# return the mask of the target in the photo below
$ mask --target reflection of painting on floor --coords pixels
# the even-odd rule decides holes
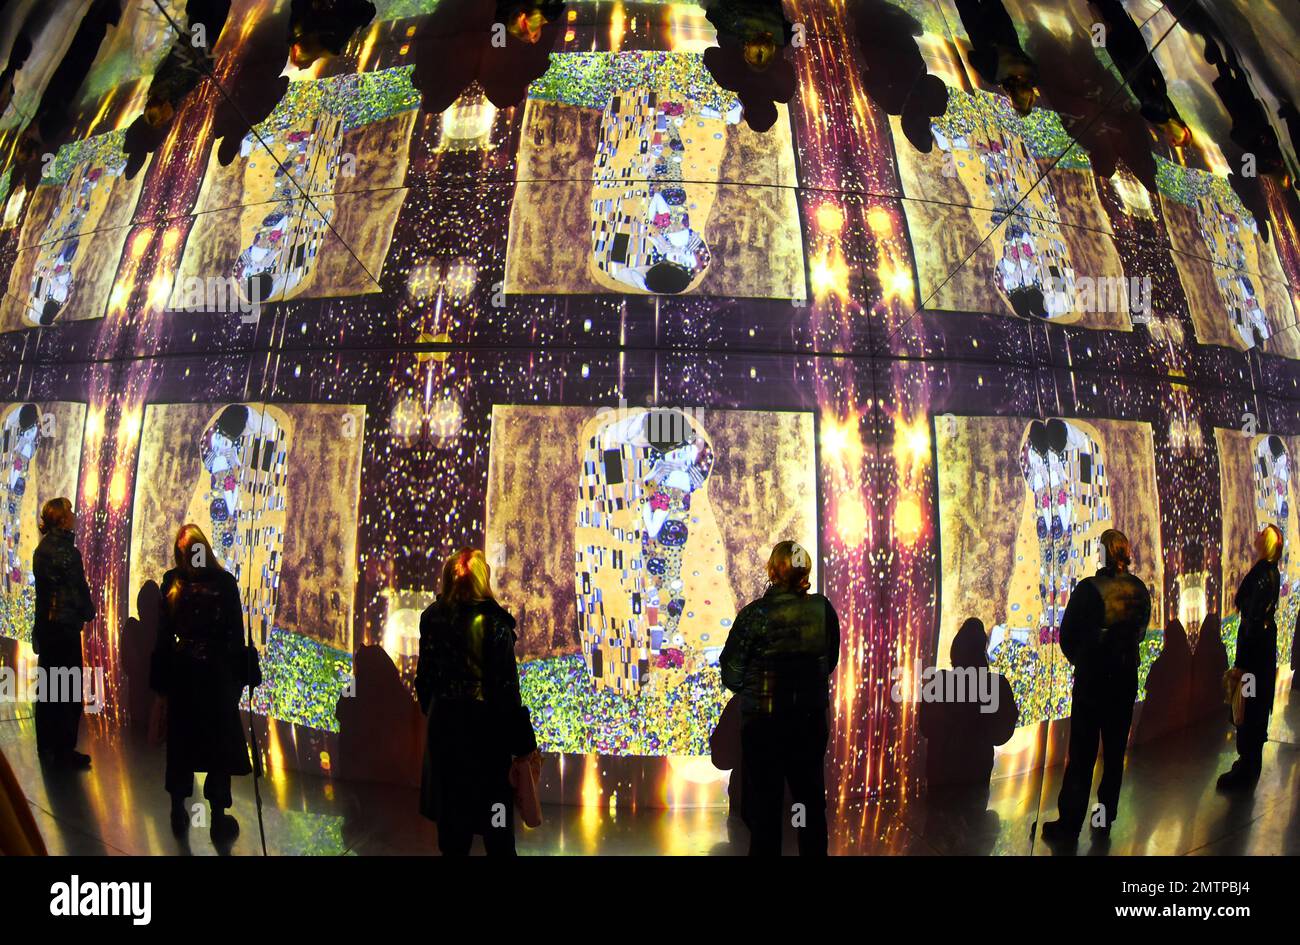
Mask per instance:
[[[1013,683],[1022,725],[1068,716],[1072,668],[1059,651],[1059,622],[1075,584],[1096,572],[1100,553],[1097,541],[1103,531],[1114,526],[1127,533],[1135,550],[1133,570],[1153,591],[1153,620],[1159,621],[1159,595],[1163,580],[1152,434],[1148,424],[1117,421],[944,416],[936,418],[942,569],[940,630],[935,662],[947,666],[952,638],[966,618],[980,618],[989,629],[991,662]],[[1145,668],[1160,647],[1155,633],[1144,646]]]
[[[1040,181],[1049,161],[1069,142],[1055,113],[1038,108],[1026,119],[1016,114],[1004,96],[978,91],[950,90],[948,111],[930,126],[935,146],[929,154],[921,154],[906,141],[898,118],[890,118],[906,197],[905,208],[920,271],[923,297],[939,292],[932,304],[941,309],[1000,312],[1100,328],[1129,329],[1131,325],[1124,301],[1083,312],[1087,294],[1076,291],[1076,273],[1119,278],[1124,274],[1114,246],[1101,235],[1105,230],[1100,203],[1085,154],[1077,148],[1070,151],[1049,177]],[[960,265],[989,233],[991,237],[966,266]],[[1073,226],[1062,226],[1062,207],[1069,206]]]
[[[76,504],[78,480],[86,411],[85,404],[58,402],[41,404],[13,403],[0,406],[0,510],[0,527],[3,537],[3,559],[0,577],[0,635],[30,641],[33,614],[34,586],[31,568],[33,554],[40,539],[38,524],[41,505],[49,499],[65,495]]]
[[[1300,350],[1285,332],[1269,345],[1275,334],[1294,322],[1294,313],[1285,285],[1285,277],[1272,242],[1264,240],[1259,225],[1224,178],[1157,159],[1161,201],[1175,254],[1174,260],[1183,285],[1199,342],[1247,349],[1260,345],[1290,357],[1300,356]]]
[[[1300,444],[1300,437],[1283,437],[1266,434],[1247,435],[1238,430],[1215,428],[1220,463],[1220,483],[1223,511],[1223,635],[1230,661],[1235,654],[1237,628],[1240,620],[1233,601],[1238,585],[1255,560],[1254,538],[1267,523],[1279,526],[1284,536],[1283,556],[1279,564],[1282,582],[1277,615],[1279,665],[1289,665],[1300,598],[1296,585],[1300,575],[1300,557],[1294,549],[1300,540],[1300,524],[1295,513],[1297,494],[1293,467]]]
[[[544,749],[612,754],[695,755],[707,753],[707,739],[725,700],[715,663],[736,610],[764,590],[766,556],[775,542],[787,536],[816,548],[816,507],[812,415],[724,410],[690,415],[633,408],[620,412],[579,407],[495,406],[489,472],[487,550],[500,600],[519,618],[521,679]],[[574,587],[574,596],[555,594],[556,587]]]
[[[242,140],[238,158],[224,169],[213,150],[198,201],[195,221],[174,286],[170,308],[182,308],[186,277],[233,276],[242,288],[255,279],[261,301],[328,295],[349,295],[379,290],[369,274],[379,275],[392,237],[392,223],[402,203],[408,146],[420,97],[410,82],[411,66],[293,83],[273,113]]]
[[[794,191],[793,151],[788,119],[761,135],[743,125],[738,99],[715,84],[697,53],[625,52],[554,55],[550,69],[530,87],[520,139],[519,170],[507,251],[506,292],[702,294],[793,299],[804,297],[802,240]]]
[[[174,532],[187,521],[201,525],[225,567],[240,580],[249,630],[263,652],[265,683],[257,692],[259,711],[284,720],[332,730],[334,702],[350,667],[356,566],[356,531],[364,409],[352,405],[233,404],[221,405],[168,404],[148,406],[144,419],[133,516],[129,587],[137,588],[147,580],[158,580],[170,566]]]
[[[102,317],[145,174],[138,174],[133,182],[125,179],[126,156],[122,150],[124,132],[113,132],[64,145],[45,171],[32,197],[21,237],[21,250],[10,275],[8,295],[0,309],[0,330]]]

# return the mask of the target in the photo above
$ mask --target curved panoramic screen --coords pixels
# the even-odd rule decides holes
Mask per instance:
[[[1233,657],[1238,619],[1232,598],[1264,524],[1284,530],[1279,662],[1289,665],[1296,614],[1300,354],[1294,84],[1268,67],[1289,29],[1279,4],[1250,2],[1250,41],[1227,47],[1247,4],[1193,4],[1178,18],[1156,0],[967,3],[955,0],[484,3],[477,0],[375,0],[376,12],[321,55],[285,45],[291,4],[240,0],[206,23],[182,0],[125,3],[117,23],[28,12],[31,49],[0,119],[0,338],[8,393],[0,405],[4,554],[0,657],[30,664],[36,513],[47,498],[70,495],[100,614],[87,636],[87,660],[107,668],[107,710],[119,720],[142,719],[160,583],[180,524],[198,523],[240,585],[249,634],[261,652],[264,680],[248,701],[274,763],[397,781],[417,776],[421,715],[413,693],[421,612],[435,599],[445,557],[464,545],[485,549],[497,598],[516,618],[520,689],[549,762],[546,789],[567,799],[702,803],[722,797],[730,717],[718,661],[740,607],[764,594],[771,546],[788,538],[814,552],[812,582],[837,608],[843,638],[831,692],[831,756],[842,795],[907,789],[924,775],[920,708],[933,667],[950,667],[959,628],[978,619],[1019,714],[1001,764],[1024,765],[1042,729],[1069,715],[1072,668],[1060,649],[1061,617],[1078,583],[1098,569],[1102,531],[1124,530],[1154,607],[1141,654],[1139,699],[1184,722],[1195,713],[1173,691],[1216,692],[1205,653]],[[78,35],[104,32],[81,68],[55,68]]]

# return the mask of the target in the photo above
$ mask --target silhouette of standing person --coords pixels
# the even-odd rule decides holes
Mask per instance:
[[[1013,689],[1005,676],[997,674],[996,701],[986,704],[976,697],[984,692],[977,674],[991,672],[986,652],[988,641],[983,623],[974,617],[965,621],[954,638],[949,651],[953,669],[939,670],[936,688],[943,693],[965,692],[966,696],[950,701],[922,702],[919,711],[919,726],[927,741],[926,771],[927,783],[932,795],[982,808],[986,805],[995,757],[995,746],[1005,744],[1013,736],[1019,717]]]
[[[1266,741],[1274,696],[1277,668],[1277,628],[1275,618],[1281,583],[1278,565],[1283,549],[1283,535],[1277,527],[1269,524],[1256,537],[1256,548],[1259,558],[1243,579],[1234,599],[1240,618],[1234,667],[1243,673],[1244,717],[1237,727],[1236,740],[1238,758],[1229,770],[1218,779],[1217,788],[1225,791],[1253,789],[1261,774],[1263,745]]]
[[[141,587],[137,597],[137,617],[128,617],[124,624],[120,640],[119,650],[126,694],[125,701],[130,725],[142,731],[147,729],[156,695],[150,690],[148,683],[153,651],[156,647],[159,613],[161,602],[158,585],[154,580],[147,580]]]
[[[183,833],[191,822],[184,802],[193,793],[195,772],[206,772],[203,793],[212,810],[210,834],[218,842],[238,835],[239,823],[227,812],[232,805],[231,777],[253,772],[239,713],[240,692],[249,679],[242,602],[238,580],[222,567],[204,533],[196,524],[181,527],[174,544],[174,567],[163,576],[157,640],[150,673],[150,688],[166,698],[167,721],[165,787],[171,798],[171,822],[174,832]]]
[[[515,651],[515,619],[495,600],[490,581],[490,569],[482,550],[466,548],[444,565],[442,591],[421,616],[420,647],[416,678],[417,693],[428,714],[426,757],[421,792],[421,813],[437,822],[439,849],[444,856],[468,856],[474,835],[482,834],[487,855],[514,856],[513,795],[509,777],[513,757],[529,756],[537,750],[528,710],[522,705]]]
[[[823,595],[808,592],[811,555],[795,541],[782,541],[774,547],[767,565],[769,587],[765,595],[739,611],[719,660],[723,685],[741,696],[744,815],[751,832],[750,855],[781,855],[784,788],[788,781],[794,804],[803,814],[802,826],[797,822],[800,855],[825,855],[829,844],[825,805],[824,758],[829,734],[827,720],[829,678],[839,659],[839,625],[835,610]]]
[[[1044,824],[1041,837],[1050,843],[1075,842],[1085,818],[1099,738],[1103,749],[1103,773],[1097,796],[1105,815],[1099,827],[1108,834],[1116,818],[1128,737],[1138,688],[1139,645],[1144,638],[1151,614],[1151,594],[1143,582],[1129,573],[1131,554],[1129,539],[1115,529],[1107,529],[1100,538],[1105,564],[1095,575],[1080,582],[1071,593],[1060,628],[1060,648],[1074,667],[1070,736],[1066,766],[1058,802],[1058,819]]]
[[[36,737],[39,757],[53,765],[84,769],[91,766],[91,756],[75,750],[83,710],[81,681],[84,677],[82,635],[85,623],[95,618],[96,612],[86,580],[82,558],[74,543],[76,516],[69,499],[62,497],[47,501],[42,508],[40,530],[43,536],[32,557],[35,588],[33,646],[38,656],[38,666],[47,682],[34,707]]]
[[[1146,695],[1133,743],[1146,742],[1186,727],[1190,719],[1190,692],[1189,681],[1194,679],[1194,657],[1185,631],[1179,620],[1173,619],[1165,628],[1162,649],[1150,668],[1145,684]],[[1220,671],[1218,684],[1221,689],[1221,675]]]

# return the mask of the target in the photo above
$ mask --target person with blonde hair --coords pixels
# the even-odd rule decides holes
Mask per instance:
[[[800,855],[826,855],[828,843],[824,773],[824,760],[828,737],[829,679],[837,664],[840,643],[838,617],[830,601],[819,593],[810,593],[812,562],[809,552],[795,541],[782,541],[774,547],[767,564],[768,588],[764,596],[748,604],[737,615],[719,660],[723,686],[739,694],[741,707],[742,808],[751,831],[750,855],[780,855],[784,815],[782,809],[786,783],[805,820],[797,830]]]
[[[1241,582],[1233,601],[1240,615],[1234,668],[1241,672],[1244,717],[1236,729],[1237,758],[1229,771],[1219,777],[1216,788],[1223,791],[1250,790],[1257,783],[1262,769],[1262,751],[1266,741],[1275,692],[1277,668],[1277,636],[1276,613],[1280,596],[1281,578],[1278,565],[1283,552],[1283,534],[1277,526],[1269,523],[1257,535],[1255,544],[1258,558]]]
[[[420,702],[429,719],[420,802],[421,813],[437,823],[439,851],[446,856],[468,856],[475,833],[483,836],[487,855],[515,855],[514,798],[509,779],[513,759],[532,755],[537,747],[528,711],[522,704],[515,652],[515,620],[495,599],[491,584],[491,570],[482,550],[463,548],[444,563],[437,600],[421,614],[416,686]]]
[[[81,555],[74,543],[76,516],[69,498],[61,497],[47,501],[42,508],[39,528],[42,537],[33,555],[33,568],[35,599],[32,643],[38,657],[38,666],[47,680],[84,679],[82,633],[87,622],[94,619],[96,611],[86,579]],[[42,761],[51,765],[77,769],[90,768],[91,756],[75,750],[83,709],[81,685],[76,685],[73,691],[46,691],[34,706],[35,725],[38,754]]]
[[[240,693],[249,680],[250,667],[244,640],[243,606],[238,582],[221,564],[200,526],[188,523],[179,530],[173,546],[174,566],[163,576],[157,641],[151,666],[150,687],[166,700],[166,750],[165,787],[171,798],[171,822],[174,832],[183,833],[192,822],[185,803],[194,790],[194,773],[206,771],[203,792],[211,807],[210,834],[215,841],[231,840],[238,834],[238,821],[226,812],[232,807],[231,776],[250,774],[252,769],[239,713]]]
[[[1041,835],[1050,844],[1076,843],[1087,813],[1099,740],[1103,756],[1103,775],[1097,791],[1100,810],[1094,813],[1093,826],[1108,836],[1117,815],[1126,749],[1138,690],[1139,649],[1151,617],[1151,595],[1146,585],[1130,572],[1132,553],[1129,539],[1120,531],[1108,528],[1099,538],[1104,564],[1094,575],[1078,583],[1070,594],[1060,626],[1060,648],[1074,668],[1069,741],[1066,766],[1058,799],[1058,819],[1043,824]]]

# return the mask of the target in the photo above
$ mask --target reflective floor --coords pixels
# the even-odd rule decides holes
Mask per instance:
[[[1265,773],[1254,795],[1232,799],[1216,794],[1213,780],[1233,759],[1230,727],[1216,722],[1131,749],[1119,817],[1109,842],[1094,842],[1086,831],[1077,851],[1080,855],[1181,854],[1300,855],[1300,745],[1270,742],[1265,751]],[[205,829],[193,829],[186,840],[173,836],[168,822],[168,798],[162,790],[162,751],[114,729],[84,733],[81,747],[93,755],[94,769],[83,773],[49,772],[38,763],[29,709],[13,705],[0,707],[0,744],[26,792],[51,853],[90,855],[146,854],[249,855],[260,853],[253,786],[249,777],[235,780],[235,811],[243,832],[232,844],[217,850]],[[1052,817],[1061,768],[994,780],[986,809],[966,810],[924,798],[901,805],[855,801],[833,810],[833,852],[867,854],[1050,854],[1048,847],[1032,838],[1042,796],[1046,817]],[[414,789],[331,781],[291,772],[279,772],[261,782],[267,849],[272,854],[414,855],[436,853],[436,829],[417,814]],[[523,854],[732,855],[746,852],[747,832],[720,809],[664,810],[548,807],[541,828],[519,831],[519,850]],[[1290,716],[1297,705],[1278,707]]]

